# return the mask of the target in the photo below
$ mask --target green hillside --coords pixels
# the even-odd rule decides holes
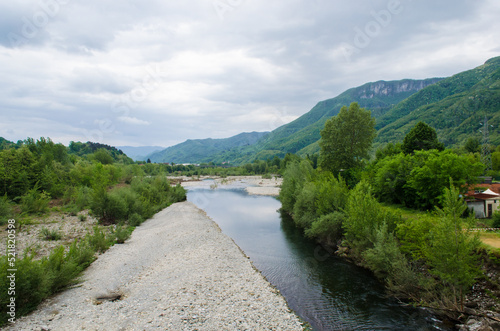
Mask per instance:
[[[229,138],[219,139],[206,139],[188,140],[180,144],[173,146],[156,153],[153,153],[148,156],[152,162],[161,163],[165,162],[172,163],[201,163],[214,161],[217,162],[223,162],[228,160],[232,160],[242,155],[242,151],[249,146],[253,145],[262,138],[266,136],[269,132],[253,132],[249,133],[242,133]]]
[[[7,149],[12,147],[16,145],[15,143],[5,139],[6,138],[0,137],[0,150]]]
[[[481,124],[486,116],[490,125],[490,142],[495,145],[500,145],[500,137],[497,129],[500,122],[500,56],[487,61],[484,65],[455,75],[426,88],[406,99],[377,120],[378,136],[375,144],[383,144],[389,142],[401,141],[409,130],[419,121],[423,121],[436,129],[439,138],[447,146],[461,145],[467,138],[473,136],[480,137]]]

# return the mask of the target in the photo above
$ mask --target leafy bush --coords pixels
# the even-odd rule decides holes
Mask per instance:
[[[144,220],[141,215],[137,214],[139,213],[134,213],[129,217],[128,222],[128,224],[133,227],[139,226]]]
[[[492,227],[496,228],[500,228],[500,212],[494,212],[492,216]]]
[[[380,205],[373,196],[371,186],[365,181],[361,181],[350,193],[346,210],[348,217],[344,223],[346,240],[347,239],[352,247],[359,251],[363,251],[368,248],[370,248],[373,241],[373,236],[380,223],[382,210]]]
[[[5,196],[0,196],[0,225],[5,225],[7,222],[12,216],[12,208],[8,199],[7,195],[3,195]]]
[[[177,186],[171,187],[170,193],[171,193],[169,204],[170,203],[185,201],[187,198],[186,194],[186,190],[179,184],[175,185]]]
[[[317,195],[315,203],[318,215],[325,215],[337,211],[344,211],[346,206],[349,195],[349,189],[345,181],[341,177],[338,181],[331,173],[322,173],[314,182],[316,187]]]
[[[118,225],[115,229],[113,233],[116,239],[116,243],[121,244],[125,242],[131,235],[131,234],[134,229],[133,227],[129,226],[125,226]]]
[[[113,243],[113,239],[108,236],[97,226],[95,226],[93,230],[93,234],[87,234],[85,238],[85,240],[95,252],[103,252],[107,250]]]
[[[406,254],[410,255],[413,259],[417,261],[425,258],[425,249],[431,232],[435,227],[435,219],[430,216],[422,216],[415,218],[407,218],[404,222],[400,222],[397,226],[396,232],[401,244],[400,249]]]
[[[467,205],[459,195],[459,190],[452,185],[451,189],[445,189],[442,209],[438,209],[438,214],[441,218],[440,221],[433,230],[425,250],[426,254],[426,258],[430,266],[430,272],[441,280],[450,291],[451,299],[456,308],[463,310],[465,293],[474,283],[476,278],[479,274],[478,261],[478,257],[475,253],[480,244],[478,234],[463,230],[471,227],[475,222],[474,218],[462,219],[463,212],[467,209]],[[460,303],[456,302],[460,299]]]
[[[50,196],[44,192],[38,192],[38,185],[28,191],[25,195],[21,197],[21,207],[22,211],[27,213],[34,214],[42,214],[48,211]]]
[[[367,267],[373,271],[378,278],[385,279],[391,275],[394,271],[394,266],[396,265],[400,266],[399,260],[405,259],[398,246],[396,239],[392,233],[388,231],[387,224],[384,222],[376,231],[373,241],[373,248],[368,249],[362,253]]]
[[[79,241],[74,241],[70,247],[67,253],[66,257],[71,260],[78,265],[82,267],[82,270],[89,266],[96,258],[95,255],[95,251],[90,245],[88,240],[81,240]]]
[[[293,210],[294,220],[297,225],[305,229],[309,228],[316,219],[317,218],[315,205],[316,197],[316,188],[314,183],[308,182],[303,187],[298,194]]]
[[[106,224],[112,224],[119,220],[125,220],[128,213],[128,209],[127,205],[125,201],[121,199],[120,195],[115,192],[108,193],[103,189],[97,189],[92,196],[91,205],[91,209],[94,215],[99,218],[100,221]]]
[[[121,188],[108,192],[102,187],[94,189],[91,202],[91,211],[104,223],[111,224],[129,219],[135,214],[140,217],[133,216],[132,222],[134,226],[139,225],[143,220],[151,217],[160,210],[167,207],[174,202],[186,200],[186,192],[184,188],[179,185],[171,187],[169,182],[165,176],[157,176],[159,177],[134,178],[130,187]]]
[[[342,224],[346,217],[344,213],[338,212],[334,212],[326,215],[322,215],[319,219],[312,223],[311,227],[305,230],[305,236],[312,238],[317,238],[328,243],[334,243],[341,238],[342,234]]]
[[[73,283],[75,278],[80,274],[83,268],[65,254],[64,246],[61,245],[52,251],[48,258],[44,258],[41,260],[42,268],[46,270],[50,286],[49,287],[49,292],[54,293],[67,286]]]
[[[78,206],[80,210],[87,208],[90,205],[91,201],[91,190],[89,187],[85,186],[79,186],[76,190],[74,198],[74,203]]]
[[[81,215],[78,215],[78,217],[81,222],[85,222],[87,220],[87,216],[83,214],[79,214]]]
[[[125,201],[121,198],[120,194],[112,192],[107,194],[106,204],[105,208],[104,219],[114,222],[117,220],[124,220],[128,213],[128,207]]]
[[[280,202],[281,200],[283,210],[289,213],[293,212],[297,197],[301,190],[305,182],[310,181],[313,175],[314,170],[309,162],[304,160],[300,162],[298,161],[291,161],[287,166],[283,177],[283,181],[279,196]]]
[[[99,247],[98,242],[102,242],[103,234],[100,230],[94,229],[94,234],[88,234],[84,240],[74,242],[67,251],[62,245],[53,250],[50,255],[39,260],[35,260],[32,255],[27,254],[21,259],[16,259],[15,263],[16,269],[16,315],[19,316],[25,315],[35,309],[44,299],[68,286],[78,282],[78,277],[81,273],[95,258],[96,247]],[[0,325],[5,324],[8,318],[7,311],[7,305],[10,301],[10,297],[7,291],[0,291]],[[10,267],[9,262],[5,255],[0,258],[0,287],[6,289],[9,287],[7,275],[7,271]]]
[[[16,259],[15,265],[17,270],[15,275],[16,277],[16,316],[22,316],[34,310],[43,299],[50,295],[49,288],[49,280],[46,273],[40,261],[34,260],[32,256],[27,254],[21,259]],[[0,258],[0,287],[3,289],[9,288],[8,269],[10,268],[8,260],[5,255]],[[8,318],[7,311],[7,305],[10,301],[10,297],[7,290],[1,290],[0,293],[0,325],[5,324]]]

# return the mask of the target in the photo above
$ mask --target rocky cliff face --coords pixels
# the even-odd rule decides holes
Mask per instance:
[[[398,81],[393,81],[389,82],[385,81],[380,81],[372,83],[368,83],[363,86],[359,89],[358,94],[359,98],[364,99],[371,99],[378,96],[392,96],[396,94],[405,93],[414,93],[428,86],[439,82],[442,78],[431,78],[433,79],[419,80],[410,80],[410,79]]]

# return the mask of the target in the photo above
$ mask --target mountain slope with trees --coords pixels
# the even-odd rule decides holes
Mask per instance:
[[[486,115],[490,125],[497,128],[500,123],[500,56],[489,60],[483,65],[471,70],[460,73],[439,82],[422,90],[403,101],[377,120],[378,136],[376,140],[378,144],[397,141],[401,140],[406,134],[417,122],[422,121],[435,128],[439,139],[447,146],[461,145],[470,137],[481,137],[480,129]],[[490,134],[490,141],[495,145],[500,144],[500,136],[493,130]]]
[[[159,163],[207,163],[213,161],[215,155],[227,155],[228,159],[232,154],[236,155],[240,155],[242,149],[248,146],[254,145],[260,139],[266,136],[269,132],[252,132],[250,133],[242,133],[229,138],[219,139],[204,139],[188,140],[180,144],[168,148],[162,151],[148,155],[148,157],[152,162]],[[223,156],[219,156],[220,162],[225,161]]]

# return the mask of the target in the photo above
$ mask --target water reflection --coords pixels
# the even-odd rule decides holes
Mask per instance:
[[[230,236],[251,259],[255,265],[270,282],[280,290],[293,310],[317,330],[432,330],[439,329],[436,323],[425,310],[405,308],[386,296],[382,285],[368,272],[338,257],[332,256],[313,241],[304,237],[300,229],[296,228],[292,221],[277,211],[282,206],[276,198],[261,196],[250,196],[240,187],[223,186],[215,190],[204,188],[189,188],[188,199],[202,208],[219,225],[223,232]]]

